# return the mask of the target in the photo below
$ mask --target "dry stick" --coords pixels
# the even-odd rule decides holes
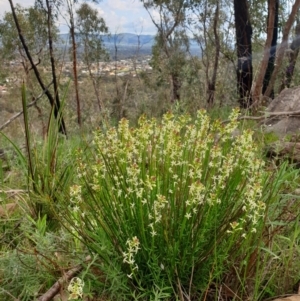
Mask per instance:
[[[68,282],[79,273],[82,271],[83,267],[83,265],[81,264],[79,264],[65,273],[65,275],[60,278],[47,292],[38,298],[38,301],[47,301],[52,300],[53,297],[57,294],[58,294],[64,283]],[[85,260],[85,262],[91,261],[91,256],[87,256]]]
[[[3,193],[10,194],[8,193],[15,194],[23,192],[26,193],[28,192],[26,190],[16,189],[12,189],[6,190],[0,189],[0,193]]]
[[[267,119],[278,116],[289,116],[291,117],[300,115],[300,110],[296,111],[292,111],[274,112],[261,112],[265,114],[266,115],[260,116],[241,116],[236,119],[238,120],[255,120],[259,121],[265,119]],[[227,123],[231,121],[232,120],[227,119],[227,120],[222,121],[222,123]]]
[[[237,294],[224,283],[222,283],[223,287],[224,285],[228,291],[233,294],[234,297],[240,299],[238,300],[242,300]]]
[[[21,111],[16,114],[3,124],[0,127],[0,131],[4,129],[6,127],[13,121],[21,115],[23,114],[23,110]],[[34,106],[41,97],[42,99],[42,97],[46,92],[52,84],[52,81],[41,94],[36,97],[34,101],[33,101],[27,105],[27,108]]]

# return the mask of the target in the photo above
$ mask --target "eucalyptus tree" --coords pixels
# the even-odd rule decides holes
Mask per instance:
[[[103,104],[101,100],[99,88],[100,88],[99,80],[100,78],[100,73],[99,62],[108,59],[108,54],[104,46],[101,36],[108,33],[108,28],[106,25],[105,21],[99,14],[97,10],[92,8],[88,3],[82,3],[76,12],[76,21],[77,35],[79,39],[79,43],[83,45],[83,55],[82,60],[86,65],[89,71],[90,78],[92,79],[93,86],[97,100],[98,104],[100,110],[103,109]],[[92,64],[96,64],[97,68],[96,73],[92,71]]]
[[[217,75],[218,71],[222,40],[221,27],[222,23],[221,16],[223,14],[222,7],[222,0],[192,0],[190,4],[191,10],[190,16],[187,23],[188,23],[189,29],[192,33],[193,38],[199,46],[201,51],[201,61],[204,66],[207,98],[206,100],[209,107],[214,104],[216,87]]]
[[[59,114],[56,111],[60,111],[60,99],[58,86],[58,82],[56,68],[56,61],[54,51],[53,40],[54,36],[55,20],[58,16],[58,9],[62,4],[61,0],[35,0],[35,7],[38,9],[43,11],[47,19],[47,23],[46,28],[47,28],[48,48],[50,57],[52,76],[53,86],[54,90],[55,106],[55,114]],[[62,123],[63,131],[66,132],[65,127],[64,121],[62,118]]]
[[[183,49],[188,47],[188,39],[183,25],[186,18],[185,12],[188,7],[187,1],[183,0],[141,0],[151,19],[157,30],[155,41],[152,52],[153,53],[152,66],[155,70],[159,71],[161,74],[166,73],[166,77],[169,77],[169,79],[171,90],[171,103],[180,100],[180,90],[182,82],[181,75],[182,68],[186,61],[186,51]]]
[[[283,30],[282,36],[282,40],[277,50],[274,70],[271,77],[267,88],[264,95],[268,97],[271,95],[274,85],[275,81],[277,77],[284,58],[285,50],[287,49],[288,43],[289,34],[298,12],[300,7],[300,0],[295,0],[292,7],[291,11],[289,14],[284,27]]]
[[[269,98],[269,97],[274,98],[274,89],[275,81],[279,78],[279,74],[285,54],[288,55],[289,64],[286,70],[286,83],[283,78],[279,91],[284,88],[285,84],[289,85],[295,66],[299,44],[296,37],[288,50],[289,34],[294,23],[300,7],[300,0],[289,1],[281,0],[268,0],[266,7],[265,1],[259,0],[254,1],[250,1],[250,12],[252,9],[251,20],[255,20],[255,25],[254,29],[257,35],[264,35],[266,36],[262,59],[254,81],[253,80],[251,95],[253,100],[253,104],[256,108],[261,104],[262,96]],[[261,12],[267,7],[267,18],[255,17],[254,11],[259,12],[258,15],[262,16]],[[277,46],[278,32],[281,30],[282,38],[281,44]],[[296,26],[296,36],[300,31]],[[291,6],[291,11],[287,5],[287,1]],[[268,22],[262,23],[262,20],[266,20]],[[262,29],[263,25],[264,23],[264,29]],[[258,10],[253,10],[258,8]]]
[[[66,8],[67,12],[67,16],[69,16],[71,25],[69,25],[71,36],[73,37],[72,42],[73,65],[74,85],[76,97],[77,109],[77,120],[79,125],[81,125],[81,113],[79,97],[78,90],[77,62],[76,55],[76,46],[74,34],[75,34],[74,23],[74,18],[73,5],[78,1],[64,0],[35,0],[35,6],[43,10],[47,16],[48,22],[47,24],[48,34],[49,49],[51,61],[52,72],[53,82],[56,100],[59,102],[59,96],[58,83],[57,79],[54,52],[53,46],[52,29],[54,22],[58,20],[59,17]]]
[[[2,65],[1,72],[3,75],[10,76],[14,73],[18,79],[21,77],[26,84],[27,90],[35,104],[33,105],[38,112],[38,116],[42,117],[42,108],[37,103],[39,87],[29,60],[19,38],[12,12],[5,12],[3,18],[0,22],[0,52],[1,52],[0,56],[3,63]],[[47,32],[45,27],[47,20],[42,12],[32,7],[27,8],[17,5],[15,8],[16,15],[22,29],[22,32],[29,51],[32,55],[33,61],[44,69],[49,63],[49,59],[47,49]],[[45,125],[43,118],[39,118],[42,124],[42,131],[45,132]],[[13,68],[10,67],[10,63],[14,61]],[[44,82],[44,74],[41,73]],[[22,69],[18,68],[21,63]],[[22,71],[23,68],[24,74]]]
[[[287,87],[288,88],[290,87],[294,73],[295,69],[296,62],[299,54],[300,46],[300,23],[298,19],[297,21],[297,25],[296,25],[294,38],[290,46],[290,50],[288,52],[288,64],[285,71],[285,78],[282,82],[282,84],[280,90],[282,90]]]
[[[45,49],[47,45],[46,19],[42,12],[32,7],[24,8],[18,4],[15,8],[15,12],[22,30],[24,37],[26,40],[28,49],[36,59],[43,63],[43,56],[45,53]],[[15,24],[12,12],[5,12],[3,17],[0,21],[0,35],[2,54],[2,58],[9,60],[20,60],[21,63],[26,73],[30,67],[28,59],[19,37]]]
[[[273,72],[275,65],[275,58],[277,46],[278,37],[279,25],[279,0],[275,0],[275,8],[273,1],[269,0],[268,0],[268,4],[271,11],[269,9],[268,20],[268,24],[270,24],[271,28],[273,27],[272,39],[270,48],[269,55],[268,63],[263,82],[262,93],[263,95],[266,91]],[[272,90],[271,95],[272,98],[274,98],[274,90]],[[272,24],[272,22],[270,22],[270,19],[274,19]],[[270,30],[269,27],[268,30]],[[273,17],[274,14],[274,18]]]
[[[278,0],[268,0],[268,11],[267,28],[266,33],[267,35],[263,52],[263,57],[254,82],[253,83],[251,94],[253,102],[256,108],[260,103],[262,93],[265,91],[274,68],[274,64],[275,52],[277,44],[278,20]]]

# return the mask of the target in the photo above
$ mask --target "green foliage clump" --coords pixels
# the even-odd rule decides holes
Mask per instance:
[[[94,141],[96,154],[92,161],[87,163],[79,159],[78,169],[79,183],[71,187],[67,210],[62,214],[75,234],[95,253],[102,259],[102,269],[108,271],[114,264],[114,270],[126,283],[127,293],[140,295],[161,293],[166,296],[185,294],[194,296],[204,291],[206,285],[212,281],[220,281],[229,268],[229,263],[245,256],[243,247],[248,246],[261,230],[264,215],[270,193],[263,194],[267,181],[268,174],[263,170],[264,164],[252,138],[252,132],[248,129],[233,139],[232,133],[238,125],[238,110],[232,110],[229,124],[223,125],[217,120],[212,123],[205,111],[199,111],[194,122],[187,116],[176,117],[170,113],[165,114],[160,124],[154,119],[140,118],[138,128],[131,129],[127,120],[122,119],[118,128],[112,128],[105,132],[96,132]]]

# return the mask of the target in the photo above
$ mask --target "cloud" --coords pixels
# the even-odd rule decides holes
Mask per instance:
[[[90,1],[89,3],[92,7],[98,10],[100,16],[104,18],[109,29],[112,33],[121,32],[137,33],[148,34],[155,34],[156,29],[151,20],[141,1],[139,0],[104,0],[98,4],[94,4]],[[0,6],[1,8],[0,17],[2,17],[4,11],[10,11],[10,6],[7,0],[0,0]],[[17,3],[24,7],[32,6],[34,4],[34,0],[24,0],[20,1],[14,1],[15,6]],[[60,17],[59,23],[59,27],[62,32],[66,32],[67,28],[64,23],[67,23]]]
[[[3,17],[5,12],[10,12],[11,10],[11,8],[9,2],[6,0],[0,0],[0,5],[1,9],[0,13],[0,17]],[[23,7],[33,6],[32,5],[34,4],[34,0],[25,0],[23,1],[14,1],[14,5],[19,4]]]
[[[105,20],[109,28],[112,33],[121,32],[137,33],[141,33],[154,34],[156,31],[148,14],[140,0],[116,0],[112,1],[108,0],[105,0],[99,4],[103,12],[102,16]]]
[[[143,5],[142,5],[141,1],[137,0],[116,0],[112,1],[108,1],[108,6],[112,9],[114,9],[124,11],[131,11],[143,9]]]

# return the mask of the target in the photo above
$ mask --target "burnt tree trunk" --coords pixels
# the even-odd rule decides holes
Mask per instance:
[[[234,6],[235,24],[236,34],[237,54],[238,58],[237,67],[237,87],[239,95],[239,102],[241,108],[248,108],[252,103],[251,95],[250,94],[252,83],[252,75],[253,71],[252,64],[252,47],[251,43],[252,31],[250,20],[248,7],[247,0],[234,0]]]
[[[278,36],[278,28],[279,8],[279,0],[276,0],[275,7],[274,23],[273,28],[273,35],[270,50],[268,64],[265,75],[263,83],[262,93],[263,95],[266,91],[271,77],[274,69],[275,60],[277,44]],[[272,89],[270,96],[273,100],[274,96],[274,89]]]
[[[181,81],[178,74],[172,73],[170,77],[171,81],[171,103],[175,103],[176,101],[180,101],[180,95]]]

